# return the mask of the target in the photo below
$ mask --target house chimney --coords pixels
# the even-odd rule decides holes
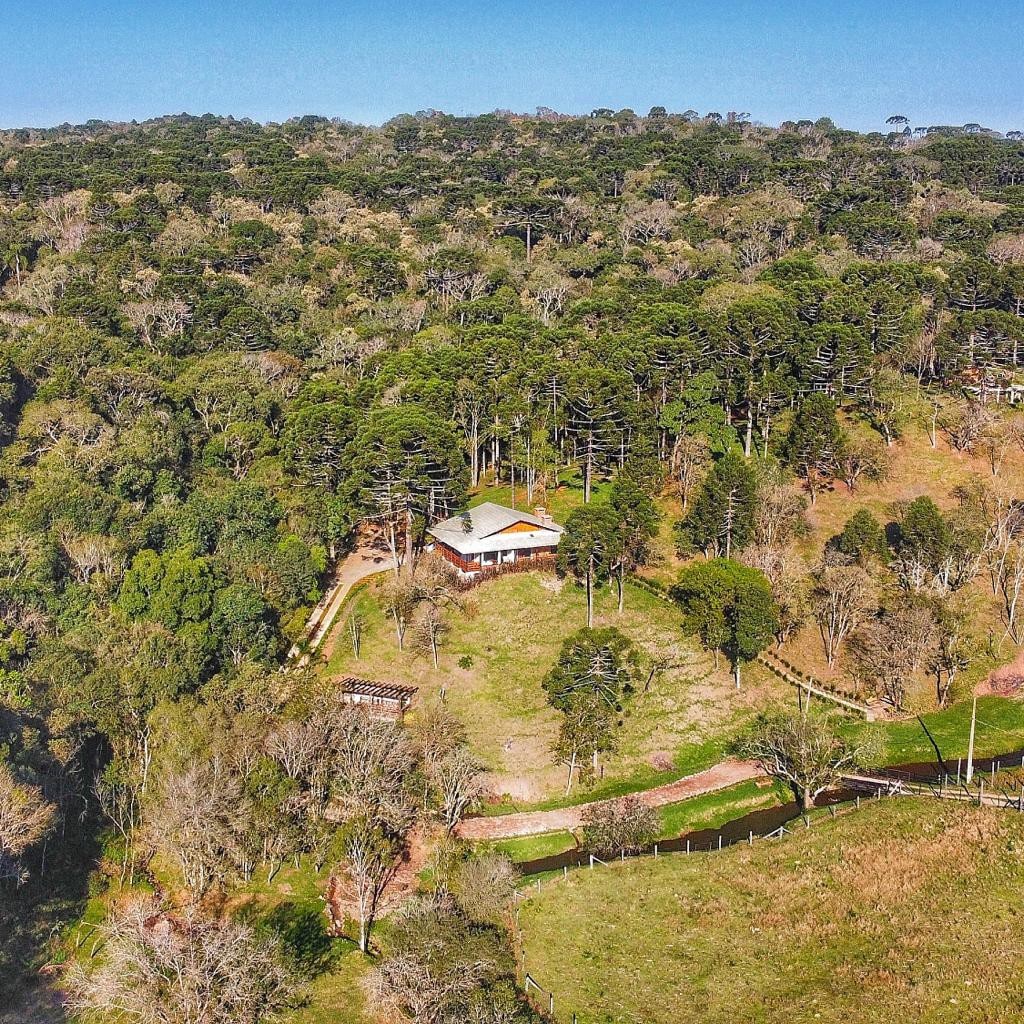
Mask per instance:
[[[548,513],[545,507],[539,506],[534,508],[534,513],[542,522],[547,523],[553,522],[552,518]]]

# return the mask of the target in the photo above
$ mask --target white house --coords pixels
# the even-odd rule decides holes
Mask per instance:
[[[485,502],[428,529],[434,540],[434,549],[466,575],[471,575],[502,564],[554,555],[563,530],[543,509],[537,509],[535,514],[517,511],[491,502]]]

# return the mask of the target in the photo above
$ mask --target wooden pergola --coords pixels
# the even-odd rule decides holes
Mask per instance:
[[[343,703],[364,707],[383,716],[401,719],[410,706],[417,691],[417,687],[400,684],[373,681],[349,676],[338,680],[340,688],[340,696]]]

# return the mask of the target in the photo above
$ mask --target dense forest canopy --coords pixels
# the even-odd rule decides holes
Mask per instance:
[[[713,460],[712,478],[679,531],[680,545],[728,555],[746,541],[714,518],[737,495],[754,501],[741,457],[785,465],[814,492],[830,477],[870,472],[872,451],[840,439],[835,410],[870,442],[893,443],[906,425],[910,395],[964,396],[964,388],[1013,384],[1024,339],[1024,141],[971,127],[857,135],[824,120],[763,127],[740,115],[674,115],[655,107],[647,116],[601,109],[586,117],[418,113],[372,129],[312,116],[270,126],[211,116],[0,132],[0,745],[7,787],[43,795],[62,821],[94,806],[94,774],[104,772],[106,809],[130,832],[146,799],[151,765],[165,772],[187,763],[187,749],[153,750],[166,730],[215,734],[226,750],[256,715],[278,713],[294,696],[278,669],[359,522],[382,524],[396,553],[412,554],[428,525],[463,508],[468,490],[489,479],[512,481],[533,501],[560,466],[578,465],[588,487],[628,463],[659,465],[677,481],[684,505]],[[55,826],[41,809],[28,842],[0,847],[0,869],[20,878],[33,842]]]

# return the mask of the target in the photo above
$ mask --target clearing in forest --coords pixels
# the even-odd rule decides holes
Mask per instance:
[[[495,788],[521,803],[560,797],[565,783],[565,768],[555,763],[551,748],[558,731],[558,713],[548,705],[540,682],[556,660],[563,640],[585,624],[585,598],[578,588],[546,574],[532,573],[490,580],[470,592],[466,609],[449,613],[450,630],[435,671],[429,655],[398,651],[393,627],[371,592],[360,594],[351,604],[365,619],[365,633],[358,661],[345,640],[343,612],[328,670],[334,676],[349,674],[419,686],[419,700],[436,698],[442,690],[467,729],[473,747],[493,771]],[[744,689],[737,694],[723,664],[716,672],[712,659],[681,633],[679,614],[671,605],[637,588],[629,586],[623,615],[616,612],[614,594],[607,587],[598,594],[596,625],[614,625],[635,643],[648,669],[656,659],[667,667],[655,672],[645,693],[643,683],[627,703],[617,751],[604,764],[605,789],[628,778],[639,786],[656,783],[713,764],[742,723],[773,700],[790,698],[784,685],[765,673],[748,672]]]

